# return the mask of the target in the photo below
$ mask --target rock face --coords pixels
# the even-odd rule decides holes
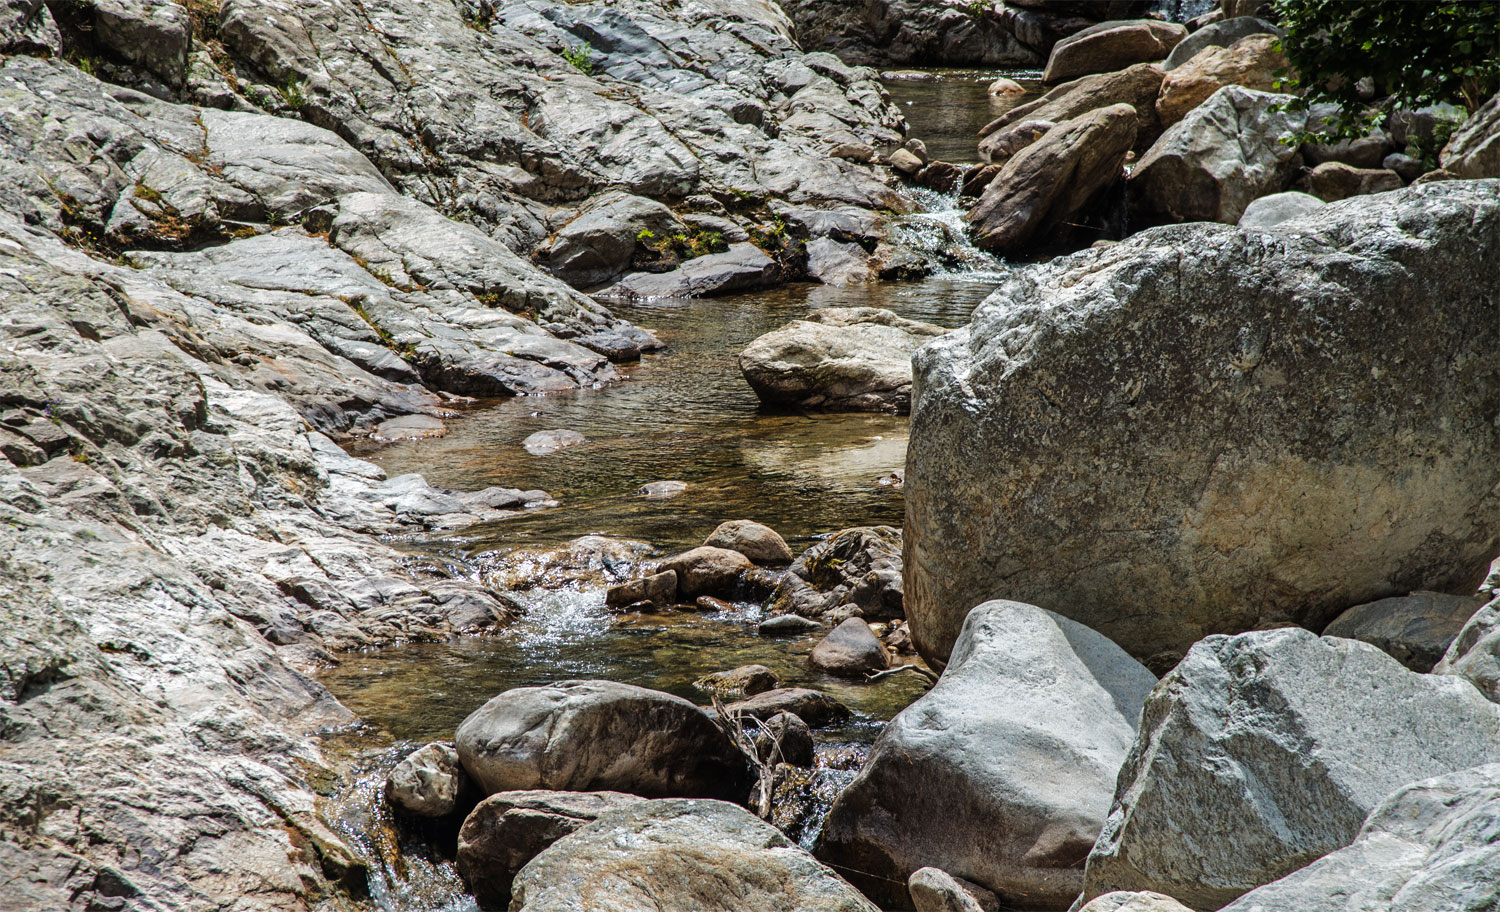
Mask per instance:
[[[1288,65],[1285,55],[1277,49],[1277,36],[1269,34],[1254,34],[1243,38],[1226,47],[1209,47],[1165,75],[1155,109],[1163,126],[1172,126],[1225,85],[1237,85],[1259,91],[1273,91],[1277,83],[1276,71],[1285,69]]]
[[[889,664],[889,657],[884,647],[863,619],[851,617],[840,624],[815,646],[808,660],[814,668],[843,677],[864,678],[867,674],[887,668]]]
[[[847,63],[874,66],[897,64],[920,64],[950,66],[1039,67],[1045,62],[1045,47],[1041,53],[1019,40],[1008,20],[991,8],[977,14],[960,4],[934,3],[917,0],[858,0],[848,3],[828,3],[821,0],[788,0],[780,5],[793,20],[800,43],[807,50],[832,52]]]
[[[1291,96],[1266,93],[1232,85],[1220,89],[1167,130],[1136,164],[1128,183],[1139,206],[1160,219],[1175,221],[1218,221],[1234,225],[1252,199],[1284,190],[1293,170],[1297,147],[1279,141],[1304,126],[1306,115],[1275,109],[1291,100]]]
[[[1337,203],[1270,233],[1200,225],[1151,229],[1105,249],[1088,251],[1013,273],[975,313],[969,326],[919,351],[906,479],[905,604],[915,642],[929,662],[944,660],[969,605],[1003,595],[1036,603],[1091,625],[1139,657],[1181,651],[1204,635],[1293,620],[1319,628],[1349,606],[1414,590],[1473,592],[1500,546],[1493,523],[1500,437],[1490,420],[1500,406],[1493,302],[1471,278],[1500,256],[1500,183],[1447,182]],[[1392,332],[1409,332],[1415,343],[1398,353],[1387,344]]]
[[[1500,853],[1493,833],[1500,814],[1500,765],[1491,764],[1419,781],[1398,789],[1372,812],[1353,843],[1277,881],[1250,892],[1224,908],[1224,912],[1278,912],[1292,908],[1304,912],[1456,912],[1493,907],[1500,902]]]
[[[1419,592],[1406,596],[1388,598],[1353,607],[1341,614],[1323,630],[1323,635],[1356,639],[1377,646],[1415,672],[1430,672],[1468,622],[1485,604],[1483,599],[1432,592]]]
[[[1477,110],[1455,131],[1441,152],[1440,161],[1443,168],[1458,177],[1471,179],[1500,178],[1500,92]]]
[[[1163,680],[1145,706],[1140,736],[1120,773],[1114,808],[1087,864],[1085,899],[1115,890],[1157,890],[1198,909],[1216,909],[1249,890],[1282,877],[1353,841],[1367,815],[1392,791],[1406,783],[1500,759],[1500,712],[1466,682],[1442,676],[1413,674],[1377,648],[1354,641],[1319,637],[1302,629],[1285,629],[1204,640]],[[1358,703],[1335,698],[1347,693],[1361,694]]]
[[[466,788],[468,780],[453,745],[441,742],[433,742],[421,748],[398,763],[387,779],[386,788],[387,798],[393,806],[407,813],[424,817],[441,817],[450,814],[457,808],[460,795]]]
[[[1484,606],[1468,620],[1441,659],[1433,669],[1433,673],[1459,676],[1471,681],[1490,701],[1500,703],[1500,599]]]
[[[647,799],[617,792],[570,792],[527,790],[496,793],[477,805],[465,820],[458,836],[456,867],[482,909],[505,910],[510,902],[512,882],[521,869],[547,847],[609,812],[629,807]]]
[[[887,310],[854,306],[850,308],[824,308],[754,340],[740,355],[740,368],[748,383],[765,403],[811,409],[839,411],[883,411],[903,414],[909,411],[912,352],[948,330],[937,326],[904,319]]]
[[[524,867],[514,882],[513,912],[563,912],[585,908],[595,912],[635,912],[646,909],[668,912],[736,912],[751,909],[767,912],[876,912],[875,906],[769,824],[730,803],[676,799],[646,802],[606,814],[551,846]]]
[[[873,620],[898,618],[905,615],[901,555],[901,532],[890,527],[876,526],[843,530],[805,552],[793,563],[767,603],[768,611],[774,614],[795,614],[812,618],[825,618],[836,623],[852,616]]]
[[[604,681],[570,681],[544,687],[519,687],[499,695],[471,714],[459,727],[455,742],[465,769],[486,793],[530,789],[591,791],[614,790],[651,797],[673,796],[743,798],[749,788],[745,759],[706,713],[679,697],[630,685]]]
[[[1029,605],[996,600],[970,612],[947,669],[932,690],[896,716],[879,737],[857,779],[835,800],[817,853],[849,874],[859,887],[879,902],[904,907],[908,899],[902,886],[913,871],[929,864],[999,893],[1007,903],[1024,908],[1066,908],[1083,886],[1083,863],[1106,817],[1118,769],[1134,739],[1140,709],[1156,680],[1150,672],[1102,636],[1074,622]]]
[[[1179,24],[1147,19],[1105,22],[1082,30],[1060,41],[1052,48],[1043,76],[1044,83],[1056,83],[1089,74],[1118,70],[1137,63],[1163,60],[1187,34],[1187,29]]]
[[[1036,141],[1012,156],[989,184],[976,206],[965,216],[981,249],[999,252],[1014,251],[1034,241],[1044,241],[1074,219],[1104,189],[1118,180],[1125,157],[1135,140],[1138,123],[1134,107],[1118,103],[1056,125]]]

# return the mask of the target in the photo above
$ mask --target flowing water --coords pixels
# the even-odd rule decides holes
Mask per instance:
[[[898,675],[874,684],[856,684],[812,672],[806,661],[816,638],[770,639],[755,634],[761,608],[750,601],[712,614],[614,615],[604,610],[604,581],[629,573],[643,560],[697,545],[720,521],[747,517],[774,527],[798,553],[829,532],[856,525],[902,524],[903,496],[888,476],[904,467],[908,419],[890,415],[810,415],[763,408],[741,376],[736,354],[755,337],[824,306],[872,306],[948,327],[962,325],[1004,272],[1004,266],[966,244],[954,199],[918,194],[929,211],[907,218],[900,228],[908,242],[942,253],[949,271],[921,281],[840,288],[805,284],[710,300],[659,300],[613,306],[616,314],[656,331],[668,348],[625,369],[626,382],[604,390],[473,403],[441,439],[390,444],[362,443],[351,450],[396,474],[421,471],[433,484],[466,491],[493,485],[548,490],[561,504],[411,546],[416,561],[436,561],[513,592],[527,610],[520,620],[496,635],[346,654],[319,679],[366,723],[331,746],[355,772],[333,804],[336,822],[372,862],[372,892],[379,908],[409,912],[460,912],[471,908],[442,846],[443,842],[396,830],[380,797],[384,775],[401,756],[427,740],[450,740],[460,720],[486,700],[511,688],[578,678],[605,678],[658,689],[703,702],[691,682],[706,673],[754,663],[770,666],[788,686],[809,686],[828,692],[854,709],[853,720],[818,732],[819,769],[800,785],[801,809],[776,822],[809,847],[829,803],[855,771],[882,724],[924,691],[917,675]],[[984,89],[996,74],[944,73],[922,80],[891,81],[891,91],[934,156],[962,161],[959,146],[974,147],[974,131],[994,114]],[[577,430],[587,442],[544,455],[529,453],[522,441],[537,430]],[[636,495],[642,485],[658,480],[683,480],[685,493],[660,501]],[[583,536],[602,536],[564,561],[548,552]]]

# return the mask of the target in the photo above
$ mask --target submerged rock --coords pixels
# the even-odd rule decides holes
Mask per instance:
[[[1410,672],[1376,647],[1350,640],[1322,638],[1300,628],[1205,638],[1158,686],[1144,709],[1140,736],[1120,773],[1113,810],[1087,862],[1085,898],[1117,890],[1156,890],[1198,909],[1217,909],[1243,893],[1284,876],[1353,841],[1368,814],[1393,790],[1408,782],[1500,760],[1500,712],[1464,680]],[[1359,693],[1357,702],[1338,696]]]
[[[1083,863],[1108,813],[1116,776],[1136,734],[1139,712],[1156,678],[1106,638],[1076,623],[1029,605],[996,600],[970,612],[947,669],[932,690],[897,715],[883,731],[855,781],[839,797],[829,813],[817,851],[879,902],[900,907],[908,901],[904,886],[912,871],[930,865],[999,893],[1008,904],[1028,908],[1066,908],[1083,886]]]
[[[1500,546],[1495,523],[1500,473],[1500,332],[1489,292],[1471,279],[1500,255],[1500,184],[1450,181],[1346,201],[1268,233],[1205,224],[1151,229],[1113,245],[1014,272],[975,312],[969,326],[921,350],[914,360],[917,392],[906,467],[905,607],[917,645],[930,662],[944,659],[970,605],[998,595],[1031,601],[1093,626],[1139,657],[1181,652],[1204,635],[1290,621],[1320,627],[1349,606],[1414,590],[1473,592]],[[1394,331],[1410,341],[1396,350],[1388,343]]]
[[[695,680],[693,685],[699,690],[728,700],[741,699],[778,688],[781,682],[779,676],[765,665],[754,664],[739,667],[728,671],[711,673]]]
[[[837,411],[885,411],[903,413],[909,410],[912,353],[922,345],[947,332],[944,328],[901,318],[887,310],[861,307],[853,308],[824,308],[754,340],[740,355],[740,368],[748,383],[765,403]]]
[[[706,713],[682,698],[636,686],[605,681],[569,681],[547,686],[516,688],[499,695],[474,712],[459,726],[455,741],[465,769],[487,793],[536,788],[585,791],[616,790],[650,797],[671,796],[744,798],[749,782],[745,758]]]
[[[771,826],[739,807],[722,802],[674,799],[645,802],[611,812],[551,845],[523,868],[514,883],[513,912],[561,912],[586,908],[594,912],[745,912],[877,912],[858,892]]]

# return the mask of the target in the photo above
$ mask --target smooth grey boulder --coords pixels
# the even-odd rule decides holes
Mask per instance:
[[[1150,891],[1115,891],[1095,898],[1081,907],[1077,912],[1193,912],[1170,896]]]
[[[764,525],[748,520],[731,520],[720,524],[704,541],[704,545],[737,551],[757,564],[772,565],[783,565],[791,563],[794,556],[784,539],[774,530]]]
[[[648,800],[638,796],[609,791],[575,792],[536,790],[498,792],[478,804],[467,816],[459,832],[455,861],[459,872],[481,909],[506,910],[511,898],[511,886],[516,874],[545,848],[607,813]]]
[[[1160,683],[1145,706],[1140,735],[1121,771],[1111,816],[1088,859],[1084,899],[1117,890],[1155,890],[1197,909],[1217,909],[1248,891],[1282,877],[1354,841],[1366,817],[1391,792],[1408,782],[1500,760],[1500,711],[1467,682],[1447,676],[1415,674],[1372,645],[1290,628],[1202,640]]]
[[[1298,146],[1280,141],[1306,125],[1306,114],[1282,109],[1293,97],[1228,85],[1218,90],[1165,131],[1132,169],[1127,185],[1144,214],[1171,221],[1216,221],[1234,225],[1253,199],[1284,190],[1293,173]]]
[[[1156,680],[1148,670],[1100,634],[1056,614],[1016,602],[991,601],[970,611],[946,671],[932,690],[897,715],[878,738],[857,778],[840,794],[829,813],[817,851],[876,901],[903,909],[909,901],[905,884],[915,869],[931,865],[995,891],[1009,905],[1041,909],[1065,909],[1083,887],[1083,863],[1109,811],[1116,775],[1134,740],[1140,711]]]
[[[1469,179],[1500,178],[1500,92],[1487,101],[1455,130],[1440,153],[1441,167],[1459,177]]]
[[[616,790],[649,797],[678,796],[743,799],[749,784],[745,758],[707,713],[680,697],[631,685],[605,681],[568,681],[546,686],[515,688],[494,698],[469,715],[458,728],[455,741],[463,766],[486,793],[530,789],[589,791]]]
[[[851,616],[829,632],[812,650],[808,660],[814,668],[834,675],[862,679],[871,673],[890,667],[889,655],[866,621]]]
[[[792,564],[767,603],[767,610],[774,615],[825,619],[837,623],[851,616],[869,620],[894,619],[905,615],[900,531],[885,525],[842,530],[804,552]]]
[[[990,891],[934,867],[925,867],[914,871],[908,879],[907,886],[916,912],[998,912],[1000,905],[997,897]]]
[[[1500,703],[1500,599],[1495,599],[1485,605],[1468,620],[1433,669],[1433,673],[1459,676],[1470,681],[1491,701]]]
[[[1169,72],[1176,69],[1205,49],[1212,47],[1229,47],[1243,38],[1257,34],[1271,34],[1279,37],[1285,35],[1284,30],[1264,20],[1251,16],[1244,16],[1221,20],[1206,26],[1188,35],[1175,45],[1161,65],[1163,70]]]
[[[1327,204],[1316,196],[1296,191],[1287,191],[1258,198],[1251,202],[1240,216],[1237,225],[1242,228],[1271,228],[1285,222],[1315,213]]]
[[[752,341],[739,355],[740,372],[764,403],[830,411],[880,411],[904,413],[909,409],[911,356],[918,347],[947,332],[944,328],[899,317],[891,311],[866,307],[822,308]]]
[[[1382,649],[1413,671],[1428,673],[1441,660],[1462,629],[1486,603],[1480,598],[1433,592],[1416,592],[1409,595],[1392,597],[1353,607],[1342,613],[1323,630],[1323,635],[1361,640]]]
[[[764,636],[790,636],[821,629],[824,626],[817,621],[794,614],[784,614],[770,617],[760,622],[757,627],[757,632]]]
[[[916,392],[906,473],[905,597],[914,640],[929,662],[944,660],[968,606],[997,596],[1029,601],[1087,623],[1142,659],[1164,653],[1166,666],[1202,636],[1291,621],[1319,629],[1349,606],[1413,590],[1472,593],[1499,551],[1500,463],[1500,328],[1491,291],[1474,279],[1500,258],[1500,182],[1445,182],[1344,201],[1267,233],[1214,225],[1171,226],[1010,274],[963,328],[920,350],[914,358]]]
[[[440,817],[448,815],[456,809],[460,795],[468,784],[468,779],[453,745],[442,742],[431,742],[399,761],[386,780],[386,798],[397,809],[413,815],[425,817]]]
[[[636,299],[706,297],[751,290],[774,284],[780,278],[780,269],[774,260],[750,242],[731,244],[727,252],[701,256],[687,261],[678,268],[666,273],[631,273],[615,284],[594,293],[600,297]]]
[[[1279,880],[1248,893],[1224,908],[1223,912],[1459,912],[1496,908],[1500,899],[1500,765],[1492,764],[1413,782],[1389,795],[1369,816],[1354,842]]]
[[[830,870],[771,826],[738,806],[716,801],[674,799],[645,802],[607,813],[546,849],[523,868],[514,881],[511,912],[643,912],[745,912],[876,912],[876,907]]]

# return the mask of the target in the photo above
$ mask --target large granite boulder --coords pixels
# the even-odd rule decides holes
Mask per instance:
[[[914,870],[931,865],[997,892],[1008,904],[1030,909],[1066,908],[1083,886],[1083,863],[1106,817],[1117,774],[1134,738],[1141,708],[1156,681],[1150,672],[1099,633],[1047,611],[1015,602],[994,601],[970,611],[947,670],[930,692],[897,715],[881,734],[859,774],[832,807],[817,851],[880,903],[907,908],[906,879]]]
[[[1293,96],[1261,92],[1230,84],[1220,89],[1166,130],[1133,168],[1128,183],[1135,205],[1145,217],[1171,221],[1215,221],[1234,224],[1252,199],[1285,189],[1294,171],[1297,146],[1281,141],[1306,125],[1306,114],[1281,109]]]
[[[1119,179],[1125,158],[1135,140],[1138,120],[1133,106],[1116,103],[1054,126],[1040,138],[1010,157],[966,216],[979,248],[996,252],[1011,252],[1064,233],[1101,192]]]
[[[1292,628],[1202,640],[1162,681],[1146,704],[1139,736],[1121,772],[1109,819],[1087,862],[1085,899],[1116,890],[1156,890],[1198,909],[1216,909],[1248,891],[1286,875],[1353,841],[1369,813],[1393,790],[1412,781],[1500,760],[1500,711],[1467,682],[1445,676],[1414,674],[1373,646]]]
[[[1180,41],[1187,37],[1187,29],[1183,25],[1148,19],[1103,22],[1080,31],[1058,42],[1051,50],[1043,76],[1043,81],[1050,84],[1089,74],[1118,70],[1137,63],[1164,60]]]
[[[1222,48],[1230,46],[1249,36],[1267,34],[1278,37],[1283,34],[1282,30],[1267,21],[1250,16],[1244,16],[1219,20],[1195,31],[1176,44],[1161,66],[1164,71],[1171,72],[1193,60],[1201,52],[1214,48]]]
[[[878,411],[906,413],[909,409],[911,375],[910,358],[916,349],[948,331],[944,328],[902,318],[889,311],[866,307],[823,308],[754,340],[740,355],[740,368],[747,381],[765,403],[810,409],[840,411]]]
[[[1500,178],[1500,93],[1497,93],[1472,114],[1452,135],[1440,154],[1442,168],[1461,178],[1475,179],[1486,178]]]
[[[919,351],[906,478],[905,600],[915,642],[930,662],[945,658],[969,606],[996,596],[1029,601],[1089,624],[1140,657],[1180,652],[1204,635],[1290,621],[1319,628],[1349,606],[1415,590],[1472,593],[1500,546],[1495,522],[1500,474],[1500,326],[1491,292],[1475,279],[1500,257],[1500,183],[1449,182],[1345,201],[1267,233],[1205,224],[1150,229],[1106,249],[1088,251],[1012,273],[962,329]]]
[[[732,596],[741,584],[743,575],[754,568],[752,561],[740,551],[705,545],[664,559],[659,566],[658,571],[675,573],[676,579],[676,592],[683,599],[693,599],[700,595],[719,596]]]
[[[1248,893],[1226,907],[1223,912],[1461,912],[1500,907],[1500,843],[1495,834],[1500,815],[1500,765],[1490,764],[1414,782],[1390,794],[1367,818],[1355,842],[1279,880]]]
[[[1470,681],[1491,701],[1500,703],[1500,598],[1485,605],[1466,622],[1437,664],[1432,668],[1433,673],[1460,676]]]
[[[876,908],[847,883],[768,824],[739,807],[724,802],[676,799],[645,802],[608,813],[548,847],[521,870],[514,882],[511,912],[644,912],[876,912]]]
[[[1041,137],[1051,126],[1115,104],[1128,104],[1137,112],[1136,148],[1144,148],[1159,136],[1160,128],[1156,123],[1155,104],[1162,85],[1163,73],[1158,64],[1136,64],[1121,71],[1088,75],[1055,87],[1038,99],[1011,109],[981,129],[979,151],[981,160],[1001,165],[1018,151]]]
[[[1310,194],[1330,203],[1354,196],[1391,191],[1403,187],[1403,181],[1396,172],[1383,168],[1357,168],[1341,162],[1324,162],[1310,170],[1301,182]]]
[[[1413,671],[1428,672],[1438,663],[1470,619],[1485,605],[1485,600],[1476,597],[1432,592],[1418,592],[1403,596],[1396,596],[1352,607],[1341,614],[1323,630],[1323,635],[1361,640],[1381,648]]]
[[[455,743],[464,768],[486,793],[533,789],[588,791],[614,790],[651,797],[720,797],[732,800],[744,799],[749,783],[744,755],[704,711],[677,696],[626,684],[604,681],[568,681],[546,686],[515,688],[494,698],[469,715],[458,728]]]
[[[638,796],[608,791],[580,792],[526,790],[499,792],[482,801],[467,815],[459,832],[455,861],[459,872],[481,909],[506,910],[511,898],[511,885],[517,873],[544,849],[606,813],[648,800]]]
[[[1209,47],[1182,65],[1166,73],[1155,108],[1163,126],[1172,126],[1225,85],[1237,85],[1260,91],[1273,91],[1279,82],[1276,71],[1288,68],[1286,56],[1279,48],[1278,37],[1268,34],[1252,34],[1227,47]]]

